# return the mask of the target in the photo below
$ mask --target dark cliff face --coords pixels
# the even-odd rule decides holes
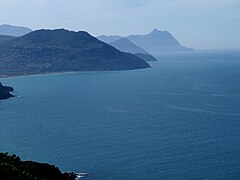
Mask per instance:
[[[0,83],[0,100],[7,99],[11,97],[15,97],[9,92],[12,92],[14,89],[11,87],[7,86],[3,86],[1,82]]]
[[[38,30],[21,37],[13,39],[4,43],[0,44],[0,75],[12,75],[35,74],[56,72],[77,71],[95,71],[118,70],[126,70],[146,68],[150,67],[148,64],[139,58],[133,55],[129,55],[118,50],[102,42],[83,31],[77,32],[68,31],[63,29],[57,30]]]

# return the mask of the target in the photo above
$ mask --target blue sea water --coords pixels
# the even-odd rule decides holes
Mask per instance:
[[[149,180],[170,179],[240,179],[240,50],[224,50],[220,51],[197,51],[189,53],[163,54],[158,57],[159,61],[150,63],[153,68],[144,70],[109,72],[92,72],[13,78],[0,80],[5,84],[13,86],[18,97],[0,102],[0,151],[14,153],[21,156],[23,160],[32,160],[54,164],[63,171],[86,172],[91,175],[85,179],[98,180],[138,180],[145,179]]]

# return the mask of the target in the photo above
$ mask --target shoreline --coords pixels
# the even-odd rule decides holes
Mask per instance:
[[[134,71],[140,71],[148,69],[151,69],[152,67],[148,68],[139,69],[123,70],[117,70],[101,71],[74,71],[58,72],[53,72],[37,74],[32,74],[16,75],[0,75],[0,80],[4,80],[20,78],[27,77],[39,77],[44,76],[57,75],[78,74],[96,73],[117,72]],[[156,62],[155,60],[154,62]]]
[[[26,75],[28,74],[22,75],[0,75],[0,80],[12,79],[26,77],[36,77],[45,76],[54,75],[69,74],[75,74],[80,72],[76,71],[70,71],[68,72],[63,72],[47,73],[36,74],[32,74]]]

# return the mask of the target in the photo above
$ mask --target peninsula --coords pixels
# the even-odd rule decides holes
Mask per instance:
[[[132,54],[122,52],[90,35],[90,34],[84,31],[75,32],[62,29],[55,30],[39,30],[31,32],[21,37],[3,41],[0,45],[0,76],[32,75],[37,74],[78,71],[101,71],[124,70],[129,70],[147,68],[151,66],[140,58]]]

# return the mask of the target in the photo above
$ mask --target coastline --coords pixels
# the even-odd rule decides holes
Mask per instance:
[[[0,80],[5,80],[18,78],[27,77],[37,77],[46,76],[55,75],[74,74],[78,74],[82,73],[80,74],[93,73],[98,73],[115,72],[122,72],[131,71],[129,72],[134,71],[142,71],[153,68],[151,67],[149,68],[138,69],[124,70],[117,70],[101,71],[73,71],[57,72],[51,72],[36,74],[32,74],[16,75],[0,75]],[[155,62],[157,61],[152,61]]]
[[[82,71],[71,71],[67,72],[59,72],[49,73],[33,74],[17,75],[0,75],[0,80],[11,79],[26,77],[34,77],[45,76],[54,75],[69,74],[75,74],[80,72]]]

